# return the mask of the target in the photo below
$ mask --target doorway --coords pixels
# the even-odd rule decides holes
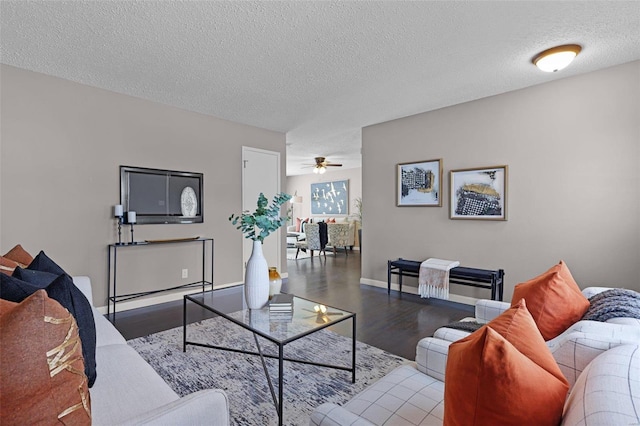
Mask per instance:
[[[280,192],[280,177],[281,173],[280,160],[280,153],[261,149],[242,146],[242,161],[243,165],[242,176],[242,210],[255,211],[258,197],[261,192],[271,201],[274,196]],[[263,252],[269,266],[276,266],[281,270],[281,230],[279,229],[266,238],[263,244]],[[252,251],[252,240],[243,238],[243,274]]]

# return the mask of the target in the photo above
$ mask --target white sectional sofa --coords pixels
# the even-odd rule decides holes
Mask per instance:
[[[564,407],[562,425],[613,425],[640,424],[640,412],[636,407],[640,406],[640,321],[632,318],[614,318],[605,323],[590,321],[579,321],[559,336],[546,342],[560,369],[569,382],[570,392]],[[327,403],[316,408],[310,419],[310,424],[318,426],[349,425],[442,425],[444,417],[444,405],[445,371],[450,343],[471,334],[457,329],[441,328],[431,337],[422,339],[417,345],[415,364],[400,366],[341,406]],[[509,308],[510,303],[482,300],[476,304],[476,318],[470,319],[482,323],[487,323]],[[606,288],[599,287],[583,289],[583,294],[588,298]]]
[[[563,375],[567,378],[569,385],[573,386],[581,372],[595,357],[611,348],[626,344],[640,344],[640,320],[633,318],[612,318],[606,322],[588,321],[578,321],[572,325],[560,335],[546,342]],[[452,343],[469,335],[471,333],[451,328],[443,327],[435,331],[434,337],[427,337],[420,340],[417,345],[416,354],[417,369],[422,372],[440,380],[444,380],[445,370],[448,353],[448,348]],[[477,302],[475,308],[475,318],[466,318],[461,321],[476,321],[484,325],[497,317],[510,307],[510,303],[483,299]],[[605,287],[590,287],[581,291],[587,299],[594,295],[609,289]]]
[[[343,406],[327,403],[316,408],[310,419],[310,425],[321,426],[351,425],[356,426],[381,425],[410,425],[431,426],[442,425],[444,409],[444,382],[422,373],[413,366],[407,365],[397,368],[353,398]],[[564,407],[562,425],[578,426],[587,425],[595,426],[632,425],[640,423],[640,414],[636,408],[640,400],[640,346],[636,344],[619,346],[606,351],[596,357],[582,372],[569,394]]]
[[[91,284],[89,277],[73,277],[74,283],[83,293],[92,305],[96,327],[97,341],[96,350],[97,380],[90,390],[92,425],[139,425],[143,424],[166,425],[229,425],[229,405],[225,392],[217,389],[203,390],[180,398],[139,354],[127,344],[124,338],[110,322],[93,307]]]

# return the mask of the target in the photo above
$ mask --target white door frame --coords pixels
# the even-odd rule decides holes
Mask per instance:
[[[259,192],[265,192],[265,196],[271,201],[274,195],[281,192],[281,156],[280,152],[267,150],[246,146],[242,146],[242,211],[247,210],[254,211],[256,207],[257,197]],[[272,175],[265,179],[264,172],[266,171],[262,170],[259,176],[252,176],[247,172],[252,170],[247,168],[248,160],[247,155],[255,154],[264,155],[267,160],[271,157],[271,161],[275,161],[276,165]],[[281,228],[274,232],[264,241],[269,243],[267,246],[263,245],[263,251],[267,260],[272,262],[274,258],[279,271],[281,268],[281,255],[282,247]],[[252,248],[252,241],[243,237],[243,277],[246,267],[246,263],[251,254]],[[269,190],[261,190],[254,194],[245,194],[250,186],[260,186],[260,183],[265,183],[273,182],[274,177],[276,187]],[[271,253],[270,247],[275,247],[275,253]],[[272,189],[276,191],[272,194],[266,192],[271,192]],[[251,179],[259,179],[256,181],[250,182]],[[251,199],[246,199],[250,195]]]

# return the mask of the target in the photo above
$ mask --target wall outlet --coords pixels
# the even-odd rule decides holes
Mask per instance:
[[[188,278],[188,269],[182,269],[182,278]]]

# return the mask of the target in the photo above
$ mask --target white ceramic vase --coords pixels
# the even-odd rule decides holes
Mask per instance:
[[[269,277],[268,264],[262,250],[262,243],[259,241],[253,241],[253,246],[252,253],[247,263],[245,278],[245,297],[247,305],[249,309],[261,309],[267,303],[269,295]]]

